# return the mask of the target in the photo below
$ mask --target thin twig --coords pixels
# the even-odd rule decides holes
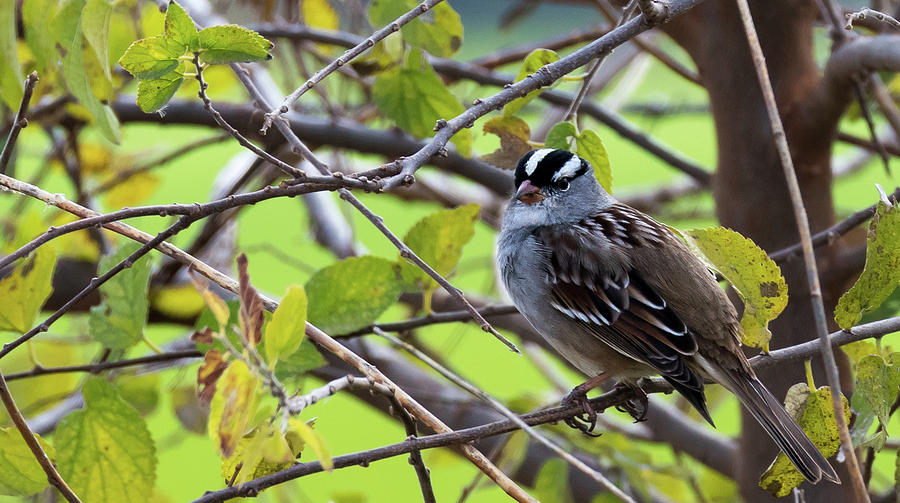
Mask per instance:
[[[89,364],[54,367],[36,367],[30,370],[6,375],[6,381],[11,381],[53,374],[85,372],[85,373],[96,374],[107,370],[165,362],[170,362],[185,359],[200,358],[204,354],[197,350],[179,350],[130,359]]]
[[[826,317],[808,219],[786,137],[777,106],[763,55],[747,0],[736,0],[744,30],[750,47],[753,62],[757,75],[769,118],[770,125],[787,184],[802,245],[810,296],[822,355],[832,396],[832,401],[843,451],[848,463],[848,470],[853,481],[856,497],[861,501],[869,501],[868,493],[862,479],[859,466],[852,444],[843,408],[839,374],[833,351],[829,340]]]
[[[622,501],[634,503],[633,499],[598,471],[592,468],[528,425],[517,415],[493,397],[467,381],[413,346],[375,327],[375,333],[403,349],[432,368],[449,381],[485,402],[494,409],[514,422],[514,424],[539,443],[550,449],[568,463],[603,486]]]
[[[270,127],[273,121],[279,119],[281,115],[288,112],[291,105],[299,99],[302,95],[340,67],[348,63],[361,54],[389,35],[398,31],[403,26],[429,10],[444,0],[427,0],[422,3],[376,32],[361,43],[347,51],[328,65],[318,71],[300,87],[284,98],[280,106],[276,109],[271,110],[267,115],[261,131],[263,134]]]
[[[232,195],[206,203],[157,205],[128,208],[105,214],[100,214],[67,201],[60,195],[49,194],[37,187],[5,175],[0,175],[0,186],[38,199],[85,218],[56,227],[52,227],[10,254],[0,258],[0,269],[25,256],[49,241],[72,232],[100,225],[113,230],[114,223],[121,220],[143,216],[151,216],[190,215],[203,217],[219,213],[231,208],[247,205],[278,197],[288,197],[321,190],[333,190],[347,186],[368,190],[377,189],[377,183],[351,178],[307,176],[302,183],[294,184],[283,183],[277,186],[268,186],[256,191]]]
[[[399,402],[413,415],[437,433],[454,433],[447,425],[422,406],[405,391],[397,385],[375,367],[308,322],[305,331],[310,340],[360,371],[367,377],[392,389]],[[480,469],[508,494],[519,502],[535,502],[536,500],[523,490],[505,474],[496,467],[488,458],[472,445],[462,443],[460,447],[464,455]]]
[[[25,420],[17,406],[10,392],[1,370],[0,373],[0,397],[10,417],[39,464],[47,475],[49,483],[54,487],[71,503],[81,503],[81,501],[63,479],[52,462],[49,458]]]
[[[578,92],[566,111],[564,121],[571,121],[575,120],[577,112],[582,102],[588,94],[593,80],[603,62],[610,53],[601,53],[593,63],[586,75]],[[614,29],[621,27],[633,12],[637,0],[631,0],[624,8],[621,15],[615,24]]]
[[[401,332],[430,325],[471,320],[471,313],[467,310],[458,310],[460,311],[433,312],[425,316],[398,322],[373,324],[348,333],[335,335],[332,337],[339,338],[350,338],[372,333],[377,329],[389,332]],[[479,307],[477,312],[486,317],[503,316],[519,313],[513,305],[495,305]]]
[[[221,114],[214,108],[206,92],[208,85],[204,80],[202,76],[203,68],[199,60],[199,51],[194,54],[193,60],[196,70],[195,77],[199,84],[199,90],[198,94],[203,102],[205,107],[217,124],[234,137],[241,145],[250,150],[261,158],[267,161],[290,176],[297,179],[301,179],[305,177],[305,172],[292,166],[264,151],[248,140],[238,131],[225,121]]]
[[[837,239],[862,223],[870,219],[875,213],[877,205],[873,205],[858,211],[852,214],[840,222],[812,236],[812,246],[817,247],[834,243]],[[800,242],[769,254],[769,257],[776,262],[784,262],[802,253],[804,244]],[[900,199],[900,187],[898,187],[889,197],[895,200]]]
[[[873,151],[877,151],[878,149],[877,145],[866,139],[844,132],[837,132],[836,140],[854,145]],[[883,145],[887,152],[894,156],[900,157],[900,147],[896,146],[896,141]]]
[[[0,174],[6,174],[7,165],[10,159],[20,131],[28,125],[26,116],[35,85],[39,80],[36,72],[33,72],[25,79],[23,95],[20,105],[11,127],[0,156]]]

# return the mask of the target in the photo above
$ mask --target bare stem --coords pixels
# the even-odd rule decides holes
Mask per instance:
[[[80,503],[81,501],[64,480],[51,461],[23,417],[12,396],[2,372],[0,372],[0,396],[10,417],[36,459],[48,477],[48,482],[53,486],[71,503]]]
[[[23,97],[2,151],[0,154],[0,174],[6,174],[7,165],[10,159],[20,131],[27,126],[28,122],[25,116],[28,110],[33,91],[39,79],[36,72],[32,72],[26,79],[24,85]]]
[[[809,290],[817,332],[819,336],[820,348],[827,374],[827,379],[832,392],[832,401],[843,451],[846,457],[858,500],[868,502],[869,498],[852,444],[843,408],[839,374],[833,351],[829,340],[826,317],[808,219],[786,137],[778,110],[773,90],[747,0],[736,0],[769,118],[774,139],[786,180],[802,245]]]

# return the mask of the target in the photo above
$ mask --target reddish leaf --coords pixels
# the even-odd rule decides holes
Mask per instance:
[[[240,310],[240,320],[245,341],[249,344],[256,344],[260,342],[262,335],[261,329],[263,322],[263,311],[262,300],[257,290],[250,284],[250,280],[248,272],[248,262],[245,254],[241,254],[237,259],[239,274],[240,296],[241,305]]]

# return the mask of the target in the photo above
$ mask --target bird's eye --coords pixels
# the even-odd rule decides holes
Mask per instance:
[[[570,186],[569,180],[565,179],[561,179],[554,182],[554,187],[558,190],[564,192],[568,190]]]

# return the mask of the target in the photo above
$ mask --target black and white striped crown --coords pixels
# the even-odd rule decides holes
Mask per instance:
[[[574,154],[566,150],[545,148],[531,151],[524,155],[519,161],[515,173],[515,187],[519,187],[524,180],[528,179],[537,187],[547,187],[553,182],[563,178],[570,180],[587,172],[589,167],[587,162]]]

